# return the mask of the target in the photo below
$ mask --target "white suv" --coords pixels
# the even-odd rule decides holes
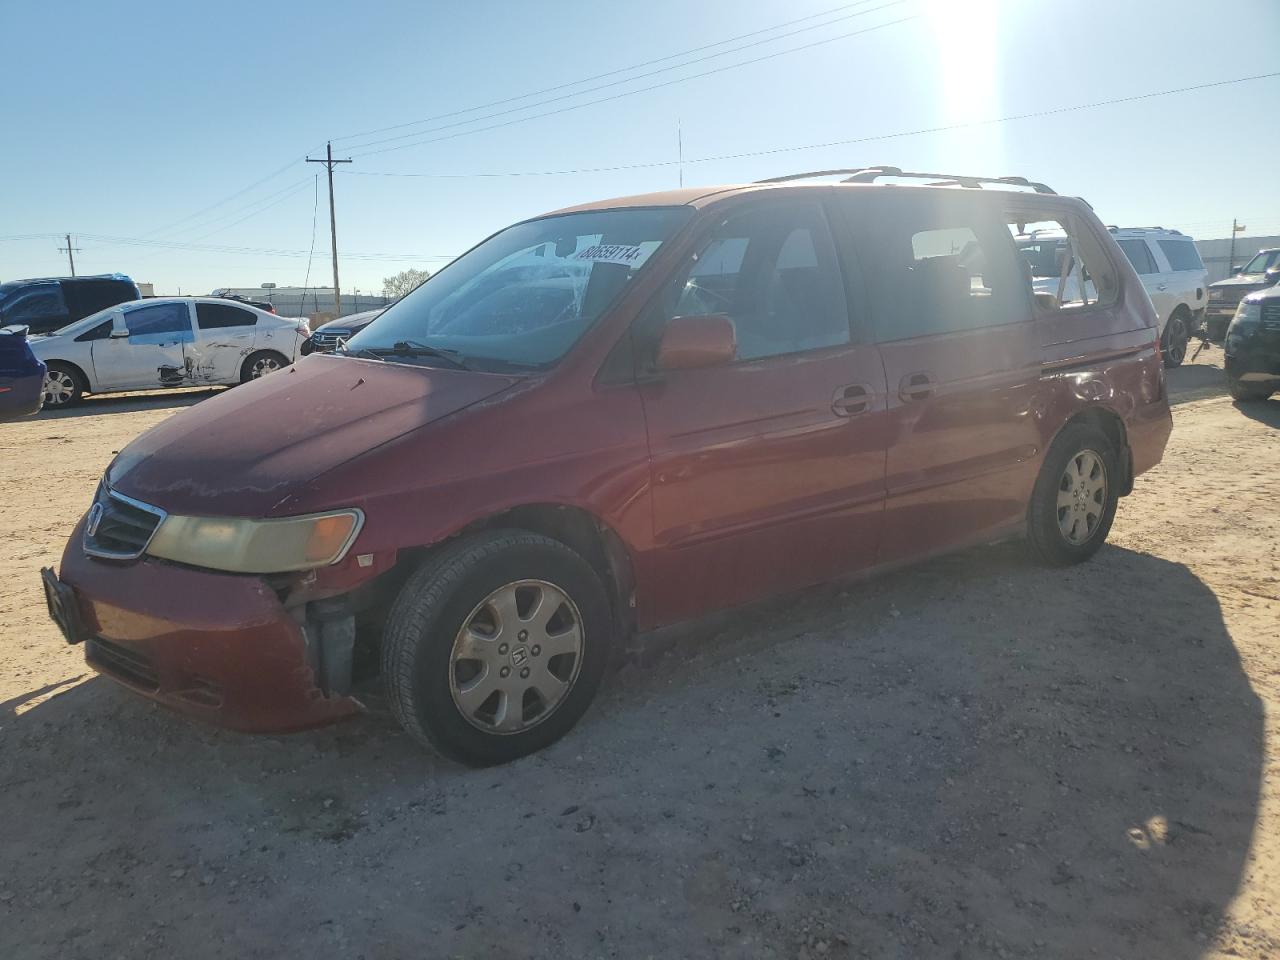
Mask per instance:
[[[1202,327],[1207,302],[1207,271],[1192,239],[1179,231],[1160,228],[1125,228],[1109,227],[1110,232],[1136,270],[1158,314],[1161,327],[1161,344],[1166,367],[1178,367],[1185,359],[1189,337]]]
[[[1207,273],[1192,239],[1177,231],[1160,228],[1128,228],[1108,227],[1110,232],[1134,267],[1158,314],[1161,333],[1161,347],[1166,367],[1177,367],[1184,361],[1190,336],[1202,325],[1207,301]],[[1081,291],[1079,258],[1072,255],[1066,233],[1055,227],[1016,233],[1015,239],[1030,274],[1036,295],[1049,298],[1053,303],[1097,300],[1097,295],[1091,279],[1085,274],[1083,295]]]

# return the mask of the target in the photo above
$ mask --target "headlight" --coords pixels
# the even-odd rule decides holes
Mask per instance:
[[[362,511],[352,509],[299,517],[262,520],[214,517],[166,516],[146,549],[149,555],[192,565],[240,573],[273,573],[308,569],[335,563],[346,554],[363,522]]]
[[[1226,348],[1233,349],[1240,345],[1242,341],[1260,327],[1261,321],[1261,303],[1257,301],[1245,301],[1240,302],[1226,332]]]

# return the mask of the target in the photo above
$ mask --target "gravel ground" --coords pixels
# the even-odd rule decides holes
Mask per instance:
[[[0,428],[4,592],[0,607],[0,958],[521,957],[1259,958],[1280,956],[1280,485],[1280,399],[1246,409],[1221,398],[1220,350],[1170,378],[1180,403],[1167,459],[1122,503],[1110,542],[1091,563],[1063,572],[1030,566],[1017,544],[975,550],[873,581],[830,587],[699,622],[653,638],[665,651],[648,665],[621,668],[577,730],[550,750],[503,768],[474,772],[424,756],[381,714],[289,738],[252,738],[194,725],[91,675],[46,619],[35,570],[55,560],[113,450],[201,394],[118,398]]]

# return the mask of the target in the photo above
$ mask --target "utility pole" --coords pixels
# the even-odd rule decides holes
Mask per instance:
[[[73,247],[70,235],[66,233],[66,247],[61,247],[57,248],[59,252],[65,252],[68,254],[70,269],[70,273],[72,277],[76,276],[73,252],[80,252],[81,248]]]
[[[326,166],[328,174],[329,202],[330,209],[332,261],[335,304],[335,313],[341,316],[341,298],[339,282],[338,259],[336,233],[336,220],[334,204],[333,170],[336,163],[351,163],[352,159],[334,160],[332,156],[331,141],[326,146],[326,159],[320,159],[306,158],[306,162],[322,163]]]
[[[1233,218],[1229,257],[1228,260],[1228,276],[1234,275],[1235,265],[1235,251],[1236,235],[1248,228],[1244,225],[1238,224],[1236,219]]]
[[[678,147],[678,159],[679,181],[679,186],[683,188],[683,156],[682,133],[682,121],[678,119],[677,131]]]

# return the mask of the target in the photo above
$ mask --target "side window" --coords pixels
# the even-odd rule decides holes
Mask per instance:
[[[5,322],[18,324],[64,316],[68,312],[60,284],[52,282],[35,284],[21,291],[6,304]]]
[[[1176,239],[1161,237],[1156,240],[1168,260],[1173,271],[1183,271],[1200,270],[1204,268],[1202,260],[1192,241],[1188,239]]]
[[[140,342],[156,342],[164,340],[191,340],[191,329],[188,308],[185,302],[154,304],[137,308],[126,312],[124,317],[130,340]]]
[[[1153,274],[1159,272],[1145,240],[1136,238],[1118,239],[1117,243],[1139,275]]]
[[[1022,262],[1023,282],[1030,286],[1036,303],[1042,310],[1075,309],[1110,305],[1117,300],[1119,293],[1119,276],[1106,250],[1092,229],[1072,216],[1053,219],[1039,219],[1020,213],[1012,213],[1007,216],[1009,230],[1012,235]],[[1131,258],[1140,254],[1125,252]],[[1144,255],[1152,260],[1148,249]]]
[[[984,200],[949,190],[895,191],[862,200],[849,198],[848,213],[872,295],[876,340],[886,342],[1007,324],[1030,318],[1030,307],[1012,241]]]
[[[702,248],[677,294],[670,316],[722,313],[734,321],[738,344],[738,360],[748,360],[808,351],[850,342],[850,330],[843,285],[831,236],[821,205],[814,203],[769,204],[725,220]]]
[[[257,315],[243,308],[222,304],[196,302],[197,323],[200,329],[215,329],[235,327],[251,327],[256,325]]]
[[[137,299],[136,288],[128,281],[77,278],[73,280],[62,280],[62,285],[69,307],[69,312],[77,319],[85,317],[121,303]]]
[[[112,330],[112,320],[109,318],[92,327],[75,338],[77,342],[83,342],[109,338]]]

